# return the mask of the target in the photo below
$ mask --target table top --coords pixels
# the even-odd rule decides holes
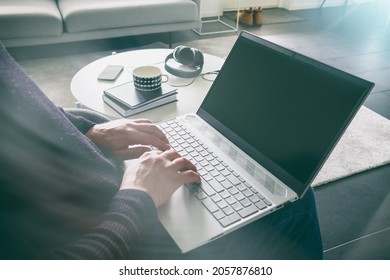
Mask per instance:
[[[71,84],[71,89],[72,93],[78,102],[84,107],[94,110],[112,118],[121,118],[121,115],[103,102],[102,96],[104,90],[124,83],[132,81],[132,69],[140,66],[149,65],[159,66],[163,73],[169,76],[168,84],[178,88],[177,101],[131,116],[131,118],[146,118],[156,122],[176,117],[184,114],[196,112],[207,93],[212,83],[216,76],[215,74],[206,75],[195,79],[182,78],[174,76],[166,72],[164,65],[165,58],[174,50],[171,49],[144,49],[114,54],[97,60],[87,65],[77,72],[73,78]],[[124,65],[124,70],[118,78],[114,81],[101,81],[96,79],[100,72],[108,65]],[[202,73],[206,73],[220,69],[224,63],[224,59],[212,55],[204,54],[204,64]],[[184,66],[177,64],[179,68]],[[177,63],[174,61],[169,63]]]

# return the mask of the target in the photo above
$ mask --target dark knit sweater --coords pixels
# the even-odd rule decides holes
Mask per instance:
[[[83,134],[95,124],[88,120],[68,114],[54,105],[8,54],[4,47],[0,44],[0,215],[0,259],[49,259],[53,258],[68,259],[111,259],[128,258],[132,252],[132,246],[148,224],[157,222],[156,210],[150,196],[142,192],[134,190],[118,190],[122,177],[122,171],[117,162],[107,157]]]

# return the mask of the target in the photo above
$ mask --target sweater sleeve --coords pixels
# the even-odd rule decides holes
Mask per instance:
[[[62,108],[60,108],[60,109],[71,123],[81,132],[84,134],[86,134],[88,130],[96,124],[96,123],[91,120],[88,119],[81,116],[77,116],[71,113],[66,111]]]
[[[16,258],[33,259],[102,259],[106,260],[113,259],[125,259],[132,255],[132,248],[134,244],[151,223],[158,223],[157,212],[153,202],[150,196],[142,191],[134,190],[120,190],[114,198],[108,210],[103,216],[101,223],[90,231],[90,232],[69,244],[65,244],[59,247],[42,250],[33,247],[33,245],[22,239],[18,239],[9,232],[7,237],[2,236],[2,241],[11,242],[12,246],[9,251],[5,250],[0,255],[8,251],[9,254],[1,257],[8,259]],[[3,231],[1,235],[8,234]]]
[[[132,244],[141,236],[143,231],[147,228],[149,224],[158,221],[155,206],[150,196],[143,192],[135,190],[123,190],[118,192],[111,205],[109,210],[104,216],[102,223],[98,226],[90,233],[72,244],[53,250],[53,257],[64,259],[127,259],[132,250]]]

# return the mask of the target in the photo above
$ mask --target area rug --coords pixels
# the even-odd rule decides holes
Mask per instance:
[[[351,123],[319,173],[311,186],[315,187],[377,167],[390,163],[390,120],[383,117],[364,106],[362,106]]]
[[[290,22],[303,21],[304,19],[300,17],[296,16],[292,14],[288,11],[284,9],[276,8],[270,8],[268,9],[264,9],[263,12],[263,17],[262,24],[265,25],[269,24],[286,23]],[[230,11],[228,12],[224,12],[223,16],[231,20],[235,20],[236,12],[234,11]]]

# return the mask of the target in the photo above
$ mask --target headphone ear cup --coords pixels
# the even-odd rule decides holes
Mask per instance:
[[[193,67],[203,67],[204,61],[204,57],[202,52],[196,49],[194,49],[195,55],[193,63]]]
[[[173,57],[173,59],[179,63],[181,63],[180,60],[180,54],[183,48],[187,48],[186,47],[181,45],[179,46],[178,46],[174,49],[172,53]]]
[[[201,51],[194,48],[190,48],[185,46],[178,46],[166,57],[164,67],[167,72],[176,76],[186,78],[192,78],[198,76],[202,72],[204,61],[204,57]],[[189,71],[180,69],[169,64],[170,60],[173,60],[183,65],[188,66],[191,70]]]
[[[194,62],[196,53],[195,52],[193,48],[191,48],[183,46],[179,46],[174,52],[174,57],[176,61],[184,65],[187,65],[192,66]]]

